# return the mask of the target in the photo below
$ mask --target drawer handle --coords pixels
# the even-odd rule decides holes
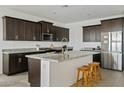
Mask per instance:
[[[18,62],[21,63],[22,62],[22,58],[18,58]]]
[[[15,39],[18,40],[18,35],[17,36],[16,34]]]
[[[36,37],[34,35],[33,40],[36,40]]]

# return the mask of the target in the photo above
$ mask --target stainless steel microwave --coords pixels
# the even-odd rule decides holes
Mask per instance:
[[[45,41],[52,41],[53,39],[53,34],[46,33],[42,33],[42,40]]]

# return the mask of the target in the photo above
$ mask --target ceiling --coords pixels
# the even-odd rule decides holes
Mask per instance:
[[[93,19],[107,17],[117,15],[124,14],[124,5],[5,5],[7,6],[3,6],[1,7],[7,8],[21,12],[29,14],[40,17],[45,18],[51,20],[57,21],[63,23],[69,23],[81,21]]]

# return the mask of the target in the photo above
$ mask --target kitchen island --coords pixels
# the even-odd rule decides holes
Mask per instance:
[[[63,54],[61,53],[49,53],[41,54],[29,55],[25,56],[28,57],[28,66],[29,78],[30,86],[35,87],[64,87],[68,87],[72,85],[76,82],[76,69],[81,66],[83,65],[87,65],[87,64],[92,62],[93,56],[93,54],[98,54],[99,52],[77,51],[68,51]]]

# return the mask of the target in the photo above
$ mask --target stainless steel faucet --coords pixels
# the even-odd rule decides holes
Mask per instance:
[[[36,50],[39,51],[40,49],[40,45],[38,44],[36,44]]]
[[[68,39],[64,37],[63,37],[61,41],[62,41],[64,47],[65,46],[66,46],[66,51],[68,52]],[[62,54],[65,55],[64,51],[65,49],[63,46],[62,48]],[[67,44],[65,44],[65,43],[66,43]]]

